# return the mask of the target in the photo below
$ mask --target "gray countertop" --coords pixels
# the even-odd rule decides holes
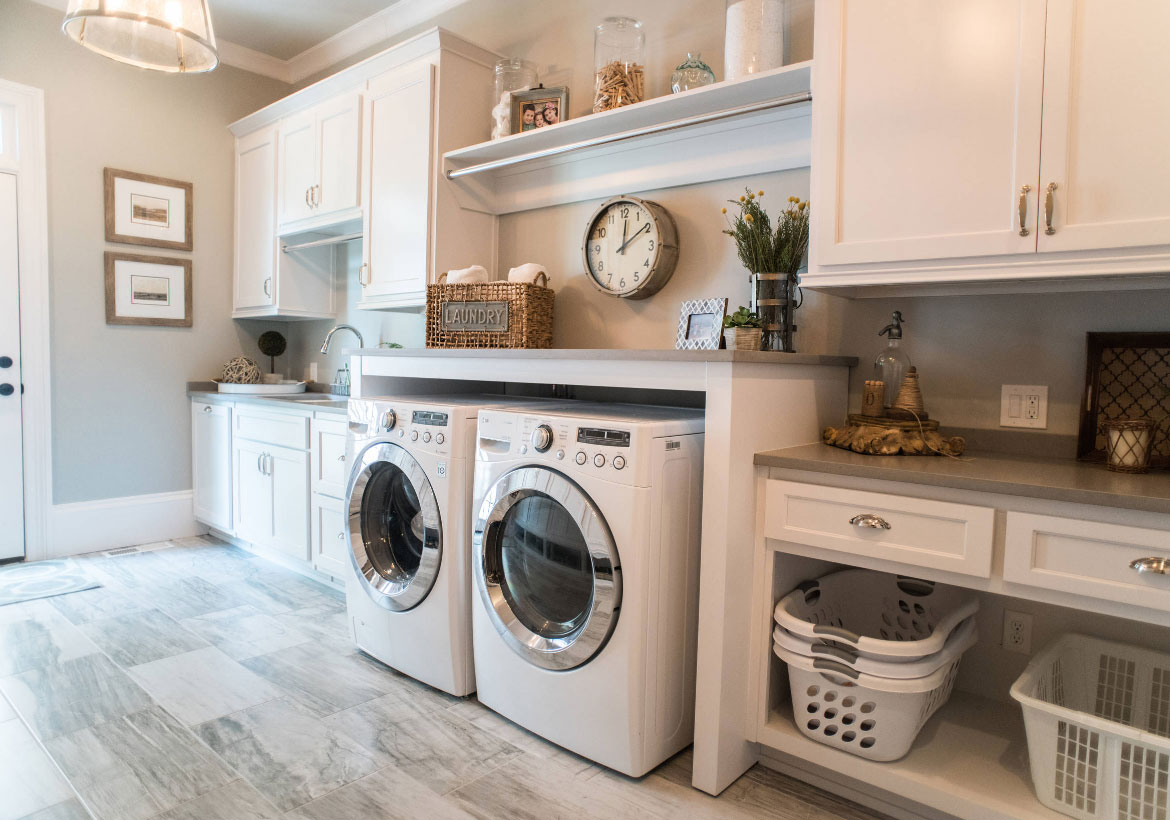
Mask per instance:
[[[249,403],[273,406],[298,408],[307,412],[327,412],[345,416],[347,410],[347,397],[312,391],[297,394],[267,395],[236,393],[222,393],[218,391],[214,382],[187,382],[187,397],[213,398],[224,401]]]
[[[392,349],[378,348],[351,348],[343,352],[348,355],[391,357],[454,358],[533,359],[631,361],[707,362],[806,365],[855,366],[859,363],[856,357],[832,355],[762,351],[714,350],[632,349],[455,349],[409,348]]]
[[[867,456],[818,443],[756,453],[755,465],[810,471],[829,474],[926,485],[1170,514],[1170,472],[1154,472],[1139,475],[1111,472],[1099,464],[1088,464],[1069,459],[1018,457],[1001,453],[981,452],[968,453],[962,461],[936,456]]]

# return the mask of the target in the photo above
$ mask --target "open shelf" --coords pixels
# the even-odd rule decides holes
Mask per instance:
[[[1033,792],[1022,716],[1018,706],[956,691],[947,704],[927,723],[907,756],[895,762],[873,762],[809,739],[795,727],[790,702],[784,702],[758,731],[757,742],[774,751],[790,768],[807,770],[810,766],[826,771],[821,776],[845,777],[869,787],[967,820],[1055,820],[1068,818],[1041,805]]]
[[[454,185],[462,207],[501,214],[631,192],[718,180],[809,165],[811,94],[811,62],[803,62],[748,77],[666,96],[445,153],[444,170]]]

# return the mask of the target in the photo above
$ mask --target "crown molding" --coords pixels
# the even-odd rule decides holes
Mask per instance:
[[[468,0],[398,0],[386,8],[358,22],[287,60],[274,57],[227,40],[217,38],[217,50],[220,62],[253,73],[272,78],[291,85],[328,69],[346,59],[468,2]],[[37,3],[64,13],[67,7],[67,0],[31,0]]]

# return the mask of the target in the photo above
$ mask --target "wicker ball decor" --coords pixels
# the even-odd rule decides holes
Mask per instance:
[[[256,362],[247,357],[240,356],[232,359],[225,364],[222,372],[221,381],[229,383],[248,384],[255,384],[261,381],[261,371]]]

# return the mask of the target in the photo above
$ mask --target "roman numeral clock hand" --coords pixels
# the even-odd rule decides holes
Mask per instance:
[[[650,223],[646,223],[632,236],[624,240],[622,245],[619,248],[618,252],[624,254],[627,246],[644,231],[649,231],[651,226]]]

